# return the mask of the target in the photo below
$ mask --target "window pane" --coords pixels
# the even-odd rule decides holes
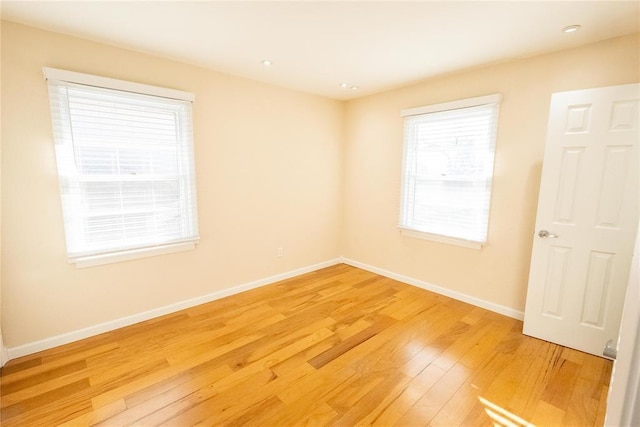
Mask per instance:
[[[416,187],[413,228],[418,230],[435,234],[470,240],[477,240],[483,237],[485,230],[483,224],[475,219],[484,217],[486,208],[485,203],[486,187],[485,183],[471,182],[433,181],[418,180]]]
[[[486,104],[410,116],[405,118],[403,185],[400,226],[418,231],[482,243],[486,241],[493,166],[497,104]]]
[[[195,179],[191,133],[191,107],[190,102],[50,80],[49,87],[64,217],[68,256],[72,258],[194,240],[198,238],[195,196]]]

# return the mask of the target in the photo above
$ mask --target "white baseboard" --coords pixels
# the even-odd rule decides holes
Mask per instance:
[[[313,271],[341,263],[342,259],[338,258],[276,275],[215,292],[205,295],[143,312],[63,334],[41,340],[10,348],[7,355],[9,360],[52,348],[127,326],[209,302],[252,289],[267,285]]]
[[[8,350],[6,346],[4,346],[3,340],[1,332],[0,333],[0,367],[4,366],[9,359]]]
[[[215,292],[205,295],[103,323],[19,346],[7,348],[3,346],[0,338],[0,366],[4,365],[6,361],[45,350],[93,336],[181,310],[206,303],[252,289],[267,285],[303,274],[338,264],[343,263],[387,277],[461,301],[501,314],[520,320],[524,320],[524,313],[510,308],[416,279],[369,265],[350,259],[342,257],[276,275]]]
[[[524,312],[517,310],[462,293],[413,278],[372,266],[350,259],[343,257],[340,262],[365,270],[396,280],[427,290],[461,301],[519,320],[524,320]]]

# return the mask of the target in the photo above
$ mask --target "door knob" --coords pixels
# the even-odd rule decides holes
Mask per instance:
[[[540,230],[538,234],[540,238],[558,238],[559,236],[555,234],[553,234],[546,230]]]

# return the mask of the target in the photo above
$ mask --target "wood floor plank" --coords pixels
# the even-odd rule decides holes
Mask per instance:
[[[310,427],[330,425],[340,416],[330,405],[323,403],[317,407],[309,414],[293,424],[293,426],[298,427]]]
[[[514,362],[500,375],[519,378],[519,382],[510,388],[511,395],[508,402],[503,402],[513,412],[524,418],[530,418],[537,409],[538,403],[550,379],[553,367],[557,362],[560,353],[557,346],[544,341],[532,339],[526,339],[518,350],[513,354]]]
[[[591,397],[592,390],[593,388],[589,381],[579,378],[577,380],[568,404],[565,410],[565,415],[562,422],[567,425],[591,425],[597,416],[599,401]]]
[[[406,425],[427,425],[456,392],[464,383],[470,375],[472,371],[468,368],[462,365],[456,364],[439,379],[433,387],[431,387],[395,425],[401,426]]]
[[[356,374],[353,371],[345,370],[338,373],[328,376],[323,377],[321,382],[316,387],[300,396],[298,399],[293,400],[282,409],[275,413],[267,420],[265,425],[279,425],[286,426],[293,425],[306,418],[308,415],[321,410],[329,399],[337,395],[349,385],[348,380]],[[283,395],[279,392],[278,396]]]
[[[296,389],[295,384],[303,382],[308,383],[310,378],[317,374],[316,370],[307,364],[303,364],[285,374],[280,376],[274,376],[272,371],[262,371],[265,375],[259,378],[253,377],[235,385],[211,399],[207,404],[215,410],[209,410],[206,418],[201,422],[210,425],[222,423],[243,413],[250,407],[268,397],[277,396],[282,392]],[[272,416],[271,412],[267,411],[261,418],[267,419]],[[277,416],[281,409],[278,405]],[[237,396],[242,396],[241,400]]]
[[[540,400],[533,415],[531,419],[531,423],[537,426],[558,426],[563,425],[562,421],[565,413],[562,409],[558,408],[551,404],[546,402],[547,401]]]
[[[340,426],[351,426],[359,424],[364,417],[371,413],[379,412],[386,404],[386,398],[392,396],[397,396],[407,385],[411,379],[402,373],[396,371],[383,374],[382,379],[373,387],[360,398],[336,421],[335,425]]]
[[[85,380],[87,376],[86,371],[75,371],[68,374],[50,379],[45,382],[35,383],[28,387],[22,388],[12,393],[4,392],[0,401],[0,407],[4,408],[8,406],[13,405],[32,398],[47,392],[53,392],[75,382]]]
[[[238,370],[258,361],[263,359],[267,359],[266,364],[273,366],[334,334],[331,328],[336,322],[330,318],[324,318],[317,321],[305,325],[279,337],[268,337],[268,342],[255,348],[251,352],[237,353],[228,359],[226,363],[234,370]]]
[[[460,358],[458,362],[473,369],[476,369],[484,363],[494,352],[499,342],[506,336],[516,323],[515,319],[510,322],[500,318],[500,321],[491,321],[489,330]]]
[[[479,400],[469,412],[465,418],[460,424],[461,427],[495,427],[495,424],[489,415],[486,406]]]
[[[0,368],[0,372],[2,375],[3,379],[9,376],[18,372],[32,368],[36,366],[40,366],[42,363],[41,357],[35,357],[30,359],[25,357],[22,362],[13,364]]]
[[[52,380],[86,369],[87,366],[86,361],[80,360],[66,365],[63,365],[41,373],[41,374],[28,377],[15,381],[9,381],[3,382],[3,393],[5,396],[33,386],[38,384],[45,383]]]
[[[604,426],[605,424],[606,406],[607,398],[609,390],[609,386],[605,385],[601,387],[601,392],[597,410],[596,417],[592,425],[595,427]]]
[[[566,389],[569,388],[574,389],[580,366],[575,363],[561,358],[553,373],[548,385],[543,392],[542,399],[560,409],[565,410],[571,398],[571,394],[566,393]]]
[[[120,399],[102,407],[83,414],[58,425],[61,427],[70,427],[91,426],[96,425],[105,420],[111,418],[117,414],[126,410],[126,404],[124,400]]]
[[[336,345],[340,342],[340,338],[334,333],[334,334],[321,341],[320,341],[290,357],[272,366],[271,369],[276,375],[280,376],[298,367],[303,364],[310,366],[307,361],[326,351]]]
[[[600,400],[601,391],[603,386],[608,386],[609,383],[611,363],[607,360],[603,358],[591,357],[586,354],[577,378],[585,380],[590,387],[589,396],[594,399]]]
[[[309,375],[294,383],[287,389],[281,390],[277,393],[278,397],[284,402],[290,406],[297,406],[305,401],[311,403],[318,400],[325,399],[325,400],[334,395],[338,388],[343,388],[348,386],[350,380],[356,376],[356,372],[351,368],[347,367],[339,370],[323,371],[314,370],[313,374]]]
[[[271,396],[269,397],[258,401],[253,405],[246,409],[235,417],[224,421],[224,425],[231,426],[260,425],[264,425],[264,420],[272,411],[277,413],[284,404],[275,396]],[[217,424],[214,419],[213,423],[206,420],[199,425],[204,426],[209,426],[213,424]],[[178,417],[177,422],[181,421]],[[181,426],[186,424],[177,424]]]
[[[389,320],[383,319],[358,333],[350,337],[333,347],[315,357],[308,361],[313,366],[317,369],[319,369],[343,354],[373,337],[393,322]]]
[[[433,365],[429,365],[406,385],[397,396],[391,395],[388,404],[381,406],[378,411],[373,411],[363,418],[363,423],[373,425],[386,426],[395,425],[433,385],[447,372]]]
[[[123,399],[119,399],[114,402],[124,400],[126,408],[100,420],[104,426],[115,426],[132,424],[176,402],[189,396],[193,390],[199,390],[207,387],[218,379],[233,372],[228,367],[222,366],[215,368],[197,367],[169,380],[165,380],[134,392]],[[106,404],[102,401],[97,405],[100,409],[113,405],[113,401]],[[124,394],[120,389],[117,396]],[[110,400],[114,399],[113,395]]]
[[[448,370],[464,356],[473,346],[484,338],[488,333],[492,327],[492,322],[483,319],[471,325],[465,334],[457,339],[432,362],[443,369]]]
[[[78,361],[85,361],[89,367],[91,357],[97,355],[110,352],[118,349],[118,342],[113,342],[103,345],[95,345],[87,344],[85,348],[79,348],[75,351],[60,352],[54,357],[47,356],[49,351],[38,353],[44,356],[36,359],[48,358],[47,362],[37,364],[23,368],[17,371],[11,371],[14,361],[10,361],[2,370],[0,379],[3,386],[1,390],[4,390],[4,386],[12,383],[16,381],[21,381],[29,377],[41,375],[47,372]],[[64,353],[64,357],[59,355]],[[8,368],[5,374],[5,368]],[[23,358],[17,360],[23,360]]]
[[[179,365],[167,366],[155,371],[140,376],[134,380],[122,382],[115,385],[104,387],[102,391],[91,396],[92,404],[94,408],[100,408],[117,400],[126,398],[133,394],[140,392],[154,386],[164,386],[165,382],[170,381],[176,377],[184,375],[188,377],[194,375],[201,375],[201,372],[213,372],[216,374],[215,378],[221,378],[233,372],[228,366],[208,362],[204,362],[199,364],[189,361]]]
[[[86,390],[90,388],[89,380],[83,379],[55,390],[49,391],[3,408],[0,413],[0,420],[4,426],[18,425],[17,426],[38,424],[46,425],[47,421],[54,418],[61,421],[74,416],[78,413],[85,413],[91,410],[91,402],[85,399],[69,399],[69,397],[81,390]]]
[[[488,389],[496,377],[511,361],[511,357],[503,354],[497,354],[479,369],[472,371],[471,375],[442,407],[429,423],[433,426],[444,426],[459,425],[463,423],[467,416],[473,409],[480,400],[482,404],[483,392]]]
[[[360,400],[383,382],[385,381],[385,376],[378,373],[376,374],[370,373],[367,375],[361,375],[355,376],[343,390],[338,394],[327,400],[327,403],[337,412],[344,415],[357,405]]]
[[[467,426],[512,425],[603,426],[612,361],[521,335],[522,322],[363,270],[340,264],[174,313],[12,361],[0,370],[0,420],[3,426],[142,426],[231,425],[309,426],[398,425]]]
[[[512,329],[497,346],[497,351],[509,358],[510,362],[496,376],[493,382],[483,393],[483,397],[494,404],[515,415],[524,418],[533,413],[543,391],[548,385],[553,369],[560,357],[561,349],[556,346],[547,346],[545,342],[526,337],[516,333]],[[533,406],[529,414],[525,411],[531,403]]]

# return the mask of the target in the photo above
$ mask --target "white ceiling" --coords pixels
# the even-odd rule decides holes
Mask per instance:
[[[442,1],[420,2],[379,1],[375,2],[305,1],[293,2],[195,1],[90,1],[2,1],[2,18],[9,20],[134,50],[150,53],[240,76],[338,99],[350,99],[465,68],[573,47],[640,31],[640,1],[568,1],[528,2]],[[560,29],[571,24],[581,24],[582,30],[566,35]],[[360,90],[340,89],[341,82],[359,86]],[[260,64],[263,59],[270,59],[274,64],[267,68]]]

